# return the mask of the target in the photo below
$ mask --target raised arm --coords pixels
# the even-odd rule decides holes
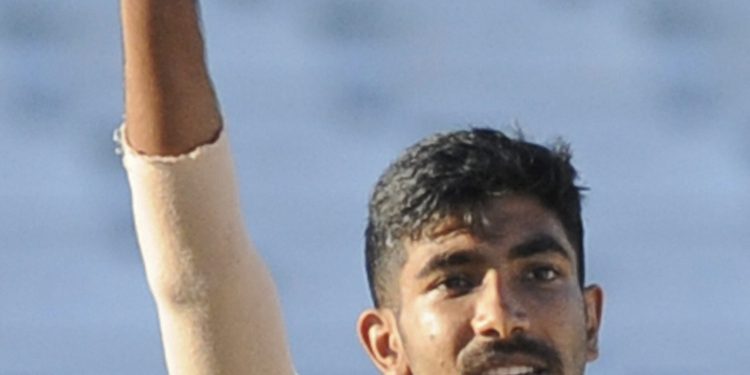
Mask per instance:
[[[149,285],[156,301],[169,373],[177,375],[208,374],[270,374],[291,375],[293,371],[284,335],[280,310],[274,286],[267,271],[245,232],[236,191],[232,164],[225,135],[221,135],[221,117],[205,64],[196,0],[121,0],[125,58],[126,113],[125,138],[125,163],[132,191],[135,222]]]
[[[121,9],[125,57],[126,118],[128,122],[126,134],[131,146],[141,152],[158,155],[178,155],[216,138],[221,127],[221,118],[215,93],[211,84],[204,58],[204,42],[200,33],[197,0],[121,0]]]

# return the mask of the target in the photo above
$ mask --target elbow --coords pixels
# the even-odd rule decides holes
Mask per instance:
[[[186,308],[205,305],[209,298],[211,288],[209,278],[194,272],[188,273],[184,272],[174,273],[165,273],[159,272],[154,274],[148,274],[148,280],[149,288],[157,305],[162,306],[177,307]]]

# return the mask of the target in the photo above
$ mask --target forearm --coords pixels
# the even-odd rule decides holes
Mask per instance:
[[[216,97],[207,70],[204,54],[204,43],[200,30],[197,1],[193,0],[121,0],[125,63],[126,136],[133,148],[145,154],[160,155],[178,155],[215,139],[221,127],[221,118]]]

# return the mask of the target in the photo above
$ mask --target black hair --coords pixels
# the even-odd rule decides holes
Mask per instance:
[[[581,214],[582,187],[575,185],[577,173],[571,162],[570,146],[560,140],[548,147],[525,141],[522,135],[512,138],[497,130],[485,128],[470,129],[432,135],[410,147],[387,168],[376,184],[369,205],[369,214],[365,237],[366,269],[371,296],[376,307],[390,304],[388,284],[398,276],[406,258],[403,247],[403,239],[418,239],[429,226],[444,218],[455,217],[470,225],[473,212],[495,197],[513,193],[524,194],[535,198],[544,206],[556,214],[577,254],[578,278],[581,288],[584,282],[583,228]]]

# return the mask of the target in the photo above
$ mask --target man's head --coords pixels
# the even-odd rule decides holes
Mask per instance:
[[[359,323],[360,336],[373,361],[384,373],[425,375],[458,374],[525,374],[576,375],[582,373],[586,362],[595,358],[602,299],[601,290],[595,286],[584,288],[583,230],[580,212],[581,189],[575,185],[576,171],[571,165],[568,148],[562,144],[549,148],[510,138],[495,130],[474,129],[432,136],[411,147],[387,169],[377,184],[370,203],[366,242],[367,273],[375,308],[362,313]]]

